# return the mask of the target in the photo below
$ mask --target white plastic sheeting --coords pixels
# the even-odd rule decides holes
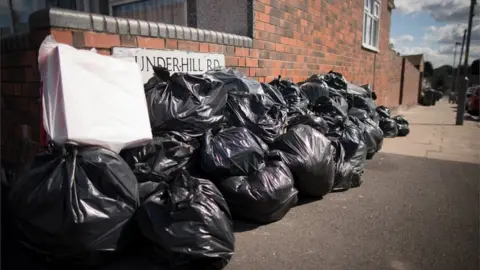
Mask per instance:
[[[57,42],[49,35],[41,45],[38,60],[43,86],[42,90],[44,127],[51,140],[60,144],[68,142],[90,145],[98,145],[118,153],[122,149],[136,146],[152,139],[148,113],[141,75],[136,63],[98,54],[94,51],[80,50]]]

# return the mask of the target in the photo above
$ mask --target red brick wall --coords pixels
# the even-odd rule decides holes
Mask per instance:
[[[29,152],[38,148],[38,144],[32,144],[24,145],[22,130],[22,125],[29,125],[29,134],[26,134],[33,140],[38,142],[40,134],[40,94],[39,90],[40,86],[40,79],[37,62],[37,51],[40,44],[46,36],[46,32],[38,33],[24,34],[16,37],[16,39],[2,42],[1,67],[1,146],[2,158],[13,162],[20,162],[22,157],[28,159]]]
[[[417,103],[418,98],[420,78],[418,69],[407,60],[406,62],[405,60],[404,82],[403,91],[404,92],[402,105],[412,105]]]

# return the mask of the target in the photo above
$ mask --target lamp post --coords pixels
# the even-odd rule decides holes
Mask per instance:
[[[456,64],[456,60],[457,46],[462,45],[460,42],[456,42],[454,46],[454,59],[452,67],[452,82],[451,91],[454,92],[455,92],[455,87],[456,75],[455,68]]]
[[[468,84],[466,80],[460,80],[462,84],[459,90],[459,101],[457,109],[456,125],[463,125],[464,119],[465,108],[466,100],[466,92]],[[471,0],[470,10],[469,14],[468,31],[466,42],[465,54],[464,65],[465,76],[468,76],[468,64],[470,44],[471,38],[472,26],[472,22],[474,14],[474,8],[477,2],[476,0]]]

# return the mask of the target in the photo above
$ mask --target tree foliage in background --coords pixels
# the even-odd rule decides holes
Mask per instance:
[[[431,62],[428,61],[424,63],[424,71],[425,77],[431,77],[433,75],[434,71],[433,66]]]
[[[480,59],[477,59],[473,61],[470,67],[470,70],[471,74],[476,75],[480,75],[479,68],[480,70]]]
[[[433,70],[432,75],[430,80],[431,82],[432,88],[436,89],[437,90],[444,91],[452,86],[448,85],[447,84],[447,79],[451,76],[452,76],[454,70],[452,66],[448,65],[444,65],[440,67]]]

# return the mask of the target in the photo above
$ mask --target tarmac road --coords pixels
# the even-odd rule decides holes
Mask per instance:
[[[269,225],[255,228],[245,223],[237,227],[236,254],[226,270],[269,270],[349,269],[383,269],[406,270],[431,269],[440,270],[479,269],[479,240],[479,195],[480,167],[476,164],[447,161],[391,154],[379,153],[367,164],[363,186],[343,193],[328,194],[323,200],[307,203],[296,207],[281,221]]]

